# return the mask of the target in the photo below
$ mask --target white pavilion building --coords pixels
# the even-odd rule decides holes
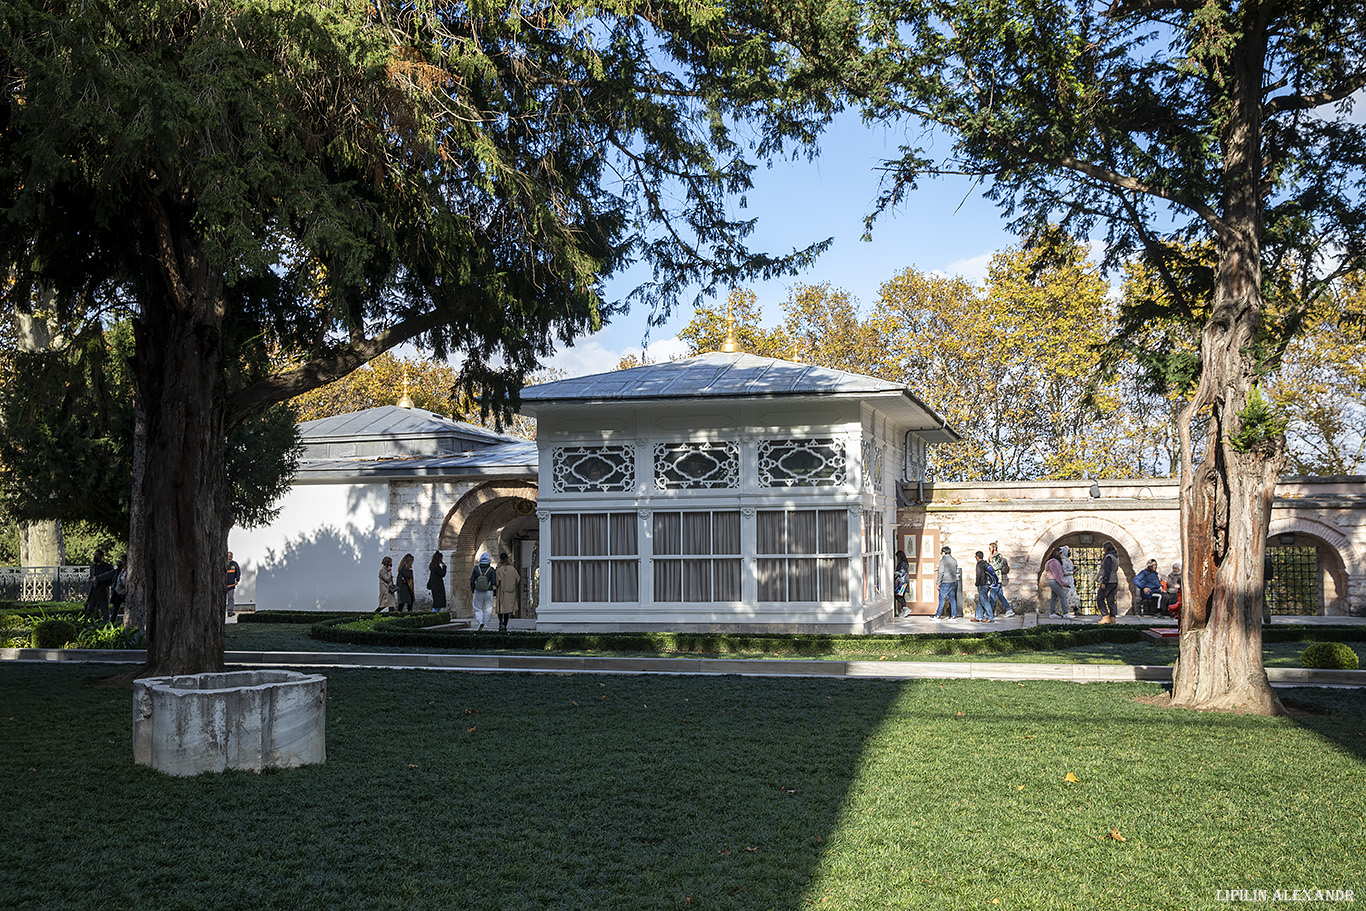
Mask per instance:
[[[542,566],[536,628],[561,631],[610,630],[869,632],[892,612],[890,552],[901,485],[923,480],[927,446],[959,437],[904,385],[845,372],[737,352],[723,352],[534,386],[522,392],[523,412],[537,418],[539,540]]]

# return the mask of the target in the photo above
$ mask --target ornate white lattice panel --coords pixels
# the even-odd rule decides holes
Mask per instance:
[[[864,483],[867,488],[877,493],[882,493],[883,487],[886,446],[878,443],[872,436],[864,436],[862,450]]]
[[[695,489],[736,489],[739,484],[739,446],[735,441],[710,442],[657,443],[654,448],[654,471],[656,488],[662,490]]]
[[[845,442],[831,438],[816,439],[760,440],[758,446],[760,484],[765,487],[820,487],[844,485],[847,475],[847,458]]]
[[[629,491],[635,487],[635,446],[605,444],[555,447],[552,451],[552,483],[554,491],[572,493]]]

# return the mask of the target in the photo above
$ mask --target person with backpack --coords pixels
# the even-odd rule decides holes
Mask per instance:
[[[995,618],[992,602],[994,597],[993,589],[999,589],[999,578],[990,563],[984,559],[983,552],[979,551],[974,553],[977,560],[976,567],[977,605],[974,617],[974,622],[994,622]]]
[[[483,630],[490,621],[497,590],[497,572],[491,565],[492,559],[489,553],[485,552],[481,556],[470,577],[470,586],[474,616],[474,623],[477,630]]]
[[[908,561],[904,551],[898,550],[895,555],[896,561],[894,572],[894,617],[900,617],[909,613],[906,602],[910,581],[910,575]]]
[[[1008,618],[1017,616],[1015,611],[1004,596],[1004,586],[1008,580],[1010,569],[1009,561],[999,552],[997,542],[990,542],[989,547],[989,561],[999,580],[999,584],[993,595],[993,611],[997,602],[1004,606],[1006,610],[1004,616]]]
[[[1098,586],[1096,597],[1096,607],[1101,616],[1098,622],[1102,624],[1115,624],[1117,615],[1116,600],[1119,570],[1116,548],[1113,542],[1105,541],[1102,548],[1103,556],[1095,576]]]

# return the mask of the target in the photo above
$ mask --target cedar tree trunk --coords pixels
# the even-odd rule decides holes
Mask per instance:
[[[141,465],[134,470],[133,514],[142,526],[140,562],[142,591],[147,618],[148,660],[141,677],[221,671],[223,666],[228,491],[224,458],[226,400],[222,330],[225,308],[223,275],[208,262],[186,215],[170,211],[157,199],[147,202],[155,214],[163,288],[152,287],[137,326],[137,391],[146,421],[146,436]]]
[[[1262,307],[1260,245],[1262,230],[1261,142],[1262,63],[1266,52],[1264,30],[1253,24],[1232,56],[1230,109],[1222,137],[1224,172],[1228,176],[1219,235],[1220,251],[1212,313],[1202,333],[1202,375],[1196,394],[1182,416],[1182,549],[1185,560],[1179,658],[1174,671],[1172,702],[1183,706],[1274,714],[1283,711],[1268,682],[1262,659],[1263,558],[1274,491],[1285,458],[1283,434],[1248,426],[1245,410],[1257,381],[1256,342]],[[1189,426],[1197,415],[1209,416],[1207,444],[1201,463],[1193,467]]]

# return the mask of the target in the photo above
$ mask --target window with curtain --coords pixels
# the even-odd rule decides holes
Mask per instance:
[[[731,602],[740,600],[740,515],[738,510],[722,511],[658,511],[654,513],[653,536],[654,601],[659,602]]]
[[[559,603],[600,602],[638,602],[638,555],[636,513],[576,513],[551,515],[550,523],[551,599]]]
[[[887,563],[886,540],[882,511],[864,509],[862,520],[862,540],[863,596],[865,600],[875,600],[883,596],[886,586],[883,576]]]
[[[846,509],[809,509],[805,510],[761,510],[756,513],[756,574],[758,578],[758,600],[764,602],[843,601],[849,598],[848,513]]]

